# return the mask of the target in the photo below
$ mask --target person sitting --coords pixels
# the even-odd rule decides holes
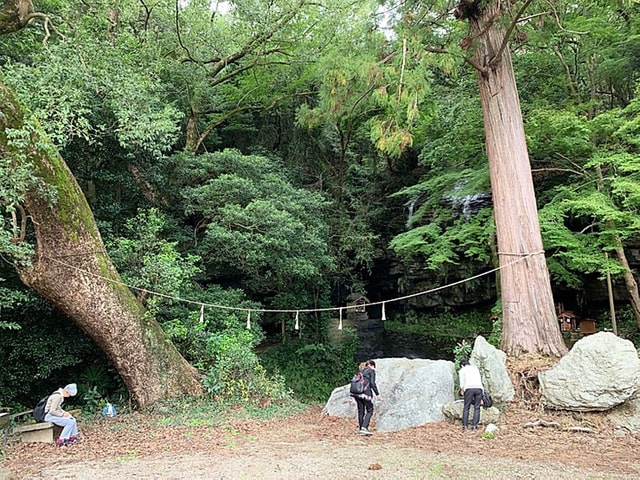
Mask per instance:
[[[78,436],[78,432],[76,419],[62,408],[62,404],[66,398],[77,395],[77,386],[74,382],[55,391],[49,397],[45,409],[46,415],[44,421],[53,423],[59,426],[63,427],[62,431],[59,437],[56,441],[56,445],[61,446],[70,445],[77,442]]]

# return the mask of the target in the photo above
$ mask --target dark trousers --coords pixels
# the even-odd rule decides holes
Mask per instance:
[[[473,426],[475,429],[478,425],[480,417],[480,406],[482,395],[482,389],[478,388],[472,388],[464,390],[464,405],[462,415],[462,421],[465,428],[468,426],[468,421],[470,408],[473,403],[474,408],[473,421]]]
[[[362,398],[358,396],[354,396],[357,405],[358,413],[358,423],[360,429],[364,428],[368,429],[370,421],[372,417],[374,409],[374,405],[371,399]]]

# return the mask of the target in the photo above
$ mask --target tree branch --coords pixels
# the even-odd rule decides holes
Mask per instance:
[[[513,18],[511,23],[507,29],[505,33],[503,38],[502,43],[497,53],[489,62],[489,66],[493,67],[501,61],[502,55],[504,51],[508,46],[509,40],[514,29],[523,13],[532,1],[533,0],[525,0],[516,14]]]
[[[47,48],[47,42],[51,35],[49,29],[49,27],[58,35],[63,39],[66,37],[60,33],[47,15],[43,13],[39,12],[34,12],[29,15],[26,22],[27,24],[31,22],[34,18],[39,18],[43,19],[43,24],[45,31],[45,36],[43,39],[42,43],[45,48]]]

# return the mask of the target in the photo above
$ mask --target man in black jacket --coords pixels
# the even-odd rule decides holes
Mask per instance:
[[[374,411],[373,396],[374,392],[378,399],[379,397],[379,391],[376,382],[375,361],[371,360],[367,360],[363,369],[362,374],[365,380],[364,392],[360,394],[352,394],[357,404],[358,413],[359,433],[362,435],[370,435],[373,433],[369,431],[369,424]]]

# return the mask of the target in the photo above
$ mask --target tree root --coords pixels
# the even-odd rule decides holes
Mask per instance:
[[[563,427],[560,423],[552,421],[547,421],[540,419],[532,422],[528,422],[523,425],[523,428],[532,428],[537,426],[550,427],[561,429],[562,431],[566,431],[586,433],[597,433],[594,429],[587,427],[575,426],[567,427]]]
[[[523,425],[524,428],[530,428],[538,426],[549,427],[561,428],[561,425],[557,422],[551,422],[540,419],[537,420],[533,422],[528,422]]]

